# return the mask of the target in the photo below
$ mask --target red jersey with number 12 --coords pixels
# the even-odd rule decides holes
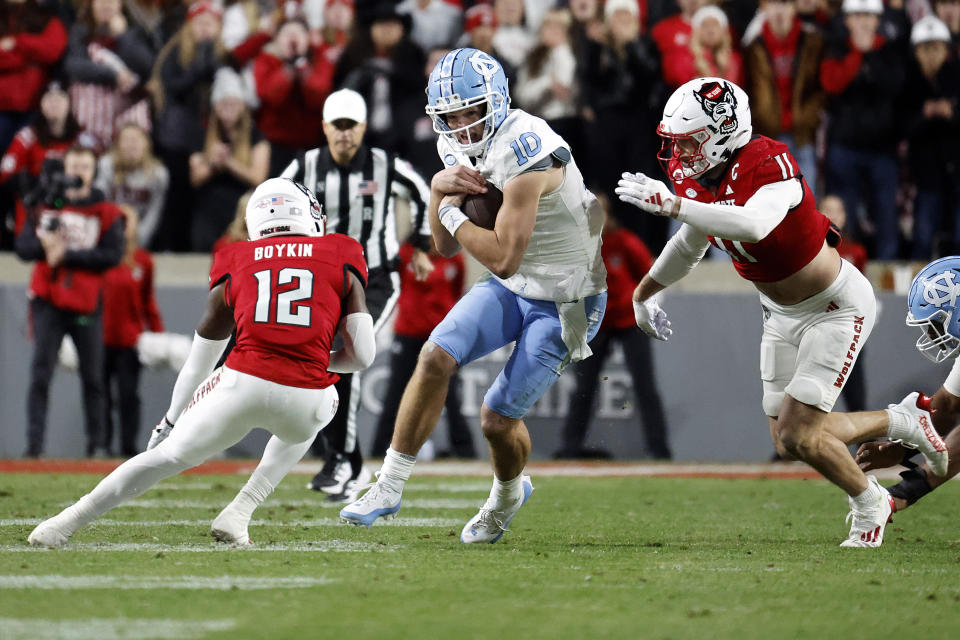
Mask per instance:
[[[341,315],[341,303],[349,288],[348,272],[353,271],[366,287],[367,269],[361,245],[346,235],[332,234],[324,237],[279,236],[227,245],[215,254],[210,276],[210,288],[226,280],[225,301],[233,309],[236,326],[236,345],[224,364],[235,370],[280,384],[304,388],[324,388],[336,383],[338,376],[327,371],[330,350]]]
[[[820,251],[830,225],[829,220],[817,210],[814,196],[800,174],[797,163],[785,144],[763,136],[757,136],[734,154],[715,192],[692,179],[686,179],[676,187],[678,195],[702,202],[743,206],[762,186],[799,177],[803,190],[803,198],[766,237],[755,243],[735,241],[712,236],[708,239],[715,246],[729,254],[739,275],[747,280],[761,282],[774,282],[782,280],[797,272],[809,263]]]

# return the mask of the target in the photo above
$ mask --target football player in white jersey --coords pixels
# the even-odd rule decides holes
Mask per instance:
[[[344,521],[369,527],[378,517],[391,516],[400,509],[402,489],[412,470],[419,449],[433,431],[441,413],[449,378],[457,368],[513,342],[517,343],[507,363],[485,395],[481,413],[481,427],[490,447],[495,480],[488,500],[461,532],[462,543],[496,543],[533,489],[530,479],[522,473],[532,444],[522,418],[569,364],[591,354],[587,344],[599,327],[606,304],[606,274],[600,251],[603,214],[593,194],[586,189],[568,144],[541,119],[510,107],[507,81],[500,63],[484,51],[466,48],[451,51],[438,62],[429,78],[427,110],[439,135],[438,152],[446,167],[431,179],[430,222],[434,240],[441,254],[452,255],[463,247],[489,270],[491,275],[474,286],[435,329],[421,352],[416,371],[404,394],[395,423],[393,439],[377,482],[362,498],[340,511]],[[466,195],[485,192],[487,180],[504,194],[493,230],[474,225],[459,208]]]

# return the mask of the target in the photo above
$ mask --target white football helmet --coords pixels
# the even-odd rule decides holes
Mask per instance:
[[[272,236],[291,235],[322,236],[326,233],[326,217],[314,194],[301,184],[287,178],[270,178],[259,185],[254,191],[247,204],[245,215],[249,239],[254,240]]]
[[[668,176],[676,183],[688,178],[695,178],[729,159],[735,150],[748,143],[752,135],[751,117],[747,95],[739,86],[723,78],[703,77],[685,83],[672,94],[665,107],[657,132],[664,141],[658,157]]]

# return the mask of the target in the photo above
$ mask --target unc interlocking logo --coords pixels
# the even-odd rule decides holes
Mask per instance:
[[[487,84],[500,68],[497,61],[483,51],[476,51],[468,60],[475,72],[482,76]]]
[[[951,270],[940,273],[929,279],[924,280],[923,299],[928,303],[933,305],[938,308],[942,307],[944,304],[955,305],[957,298],[960,293],[960,283],[955,283],[956,272]]]

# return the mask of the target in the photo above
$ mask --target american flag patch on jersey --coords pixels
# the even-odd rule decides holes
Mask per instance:
[[[364,180],[360,182],[359,181],[357,189],[358,194],[363,196],[376,194],[378,187],[378,182],[371,180]]]

